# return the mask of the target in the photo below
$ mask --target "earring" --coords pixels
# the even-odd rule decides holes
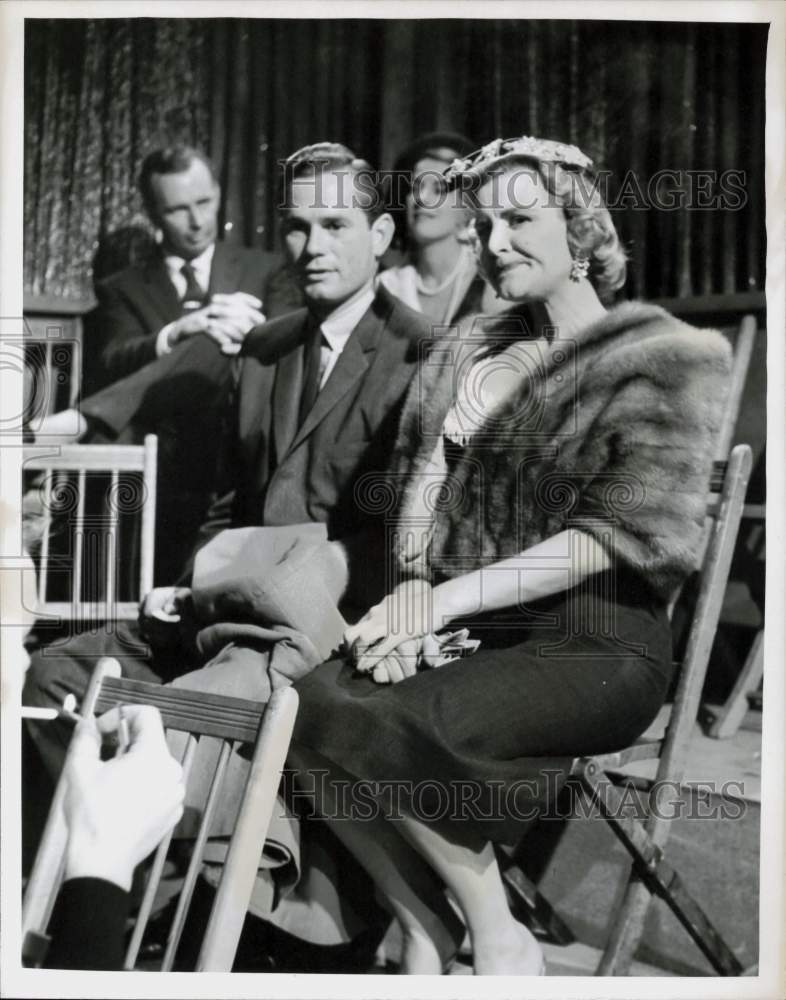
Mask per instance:
[[[590,265],[589,259],[579,254],[578,256],[573,258],[570,269],[569,276],[571,281],[578,282],[582,279],[587,277]]]

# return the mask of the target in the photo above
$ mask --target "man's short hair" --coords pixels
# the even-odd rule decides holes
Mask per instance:
[[[292,183],[297,180],[312,177],[326,171],[348,171],[357,178],[347,207],[357,207],[363,210],[371,222],[386,212],[386,203],[379,186],[379,176],[367,161],[358,157],[352,150],[342,144],[334,142],[319,142],[302,147],[289,156],[281,165],[278,204],[280,208],[287,208],[287,196]]]
[[[170,146],[154,150],[143,161],[138,180],[138,186],[145,206],[149,214],[154,214],[156,207],[152,189],[152,177],[156,174],[166,174],[181,173],[189,169],[195,161],[201,161],[208,169],[212,178],[216,181],[216,173],[212,163],[206,155],[197,149],[183,144],[176,144]]]

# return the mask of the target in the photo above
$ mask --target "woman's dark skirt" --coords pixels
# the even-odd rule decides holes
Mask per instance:
[[[465,622],[482,645],[475,655],[416,675],[394,685],[379,686],[340,658],[325,662],[296,685],[301,700],[294,740],[316,751],[359,780],[346,789],[344,804],[349,814],[361,819],[381,807],[390,819],[407,812],[426,822],[449,821],[465,823],[467,830],[494,841],[513,842],[521,835],[521,821],[536,816],[553,803],[574,757],[614,751],[629,745],[650,725],[665,699],[671,675],[671,635],[666,610],[635,575],[606,573],[593,578],[577,588],[519,609],[476,617]]]

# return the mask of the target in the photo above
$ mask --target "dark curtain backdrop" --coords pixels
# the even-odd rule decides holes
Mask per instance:
[[[385,169],[398,150],[421,131],[444,128],[464,132],[480,144],[498,135],[532,134],[575,142],[620,180],[631,169],[645,183],[658,170],[745,171],[746,204],[741,210],[666,211],[627,206],[614,216],[633,260],[628,294],[649,297],[735,292],[763,288],[765,251],[763,169],[766,25],[496,20],[428,20],[123,19],[119,20],[29,20],[26,25],[25,96],[25,290],[76,299],[90,297],[95,256],[110,234],[129,234],[118,259],[133,253],[135,228],[145,223],[134,180],[144,155],[159,145],[182,139],[206,149],[217,164],[224,191],[224,238],[246,244],[274,248],[276,162],[301,144],[337,138]]]

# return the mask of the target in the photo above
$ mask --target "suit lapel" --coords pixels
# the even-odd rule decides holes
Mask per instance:
[[[239,255],[236,249],[220,242],[216,242],[212,263],[208,291],[208,296],[217,293],[230,293],[237,290],[239,278]]]
[[[239,434],[250,468],[256,469],[257,488],[262,489],[267,481],[270,469],[279,466],[297,429],[299,414],[298,410],[302,384],[303,350],[301,335],[304,331],[303,322],[304,310],[295,319],[295,324],[282,327],[262,345],[263,349],[244,359],[239,396]],[[275,361],[278,341],[292,342],[288,350]]]
[[[272,401],[273,423],[273,438],[276,460],[279,465],[290,448],[298,429],[300,401],[303,389],[304,349],[303,340],[301,337],[298,346],[286,354],[277,364]],[[302,333],[306,333],[311,328],[307,319]]]
[[[298,445],[314,431],[336,405],[361,379],[371,363],[371,357],[376,348],[379,337],[384,327],[384,322],[379,305],[380,301],[377,297],[363,316],[353,331],[326,383],[296,434],[290,450],[294,450]]]

